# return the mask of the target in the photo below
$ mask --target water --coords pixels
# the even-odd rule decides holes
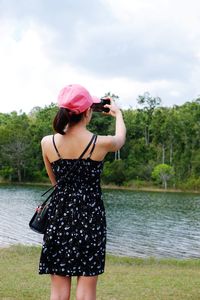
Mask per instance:
[[[107,252],[119,255],[126,255],[134,257],[147,257],[151,256],[158,257],[195,258],[200,258],[200,195],[185,193],[170,193],[140,192],[111,190],[104,190],[104,202],[106,210],[108,231],[107,248]],[[29,245],[42,243],[42,235],[33,232],[28,226],[29,221],[34,212],[35,208],[41,201],[41,193],[46,190],[46,187],[10,186],[0,186],[0,246],[4,246],[12,244],[20,243]]]

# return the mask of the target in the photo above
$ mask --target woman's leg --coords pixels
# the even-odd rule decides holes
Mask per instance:
[[[98,275],[96,276],[78,276],[77,279],[76,297],[76,300],[96,300],[96,289],[98,277]]]
[[[51,295],[50,300],[68,300],[70,299],[71,281],[71,277],[68,277],[56,275],[51,275]]]

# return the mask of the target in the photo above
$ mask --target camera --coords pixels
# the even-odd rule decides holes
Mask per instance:
[[[109,104],[110,106],[110,102],[111,103],[109,98],[101,98],[100,100],[102,101],[99,103],[93,103],[91,107],[94,112],[108,112],[111,110],[107,107],[104,107],[104,105]]]

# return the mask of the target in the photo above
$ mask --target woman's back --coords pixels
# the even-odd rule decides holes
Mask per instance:
[[[93,133],[87,130],[82,130],[82,128],[76,125],[76,130],[69,130],[65,135],[55,134],[54,139],[55,143],[60,155],[62,158],[75,159],[79,157],[82,151],[86,146],[91,138]],[[107,153],[109,149],[106,148],[106,143],[108,143],[109,136],[99,136],[98,134],[95,144],[95,151],[93,151],[91,159],[98,161],[103,160]],[[53,145],[53,135],[48,135],[50,136],[45,136],[42,140],[44,150],[47,157],[50,162],[56,161],[59,157],[58,153],[55,151],[55,147]],[[83,158],[86,158],[92,146],[91,146],[85,154]]]
[[[79,186],[79,190],[82,186],[86,187],[89,186],[92,191],[94,186],[100,190],[100,177],[103,167],[103,160],[96,160],[92,158],[94,153],[96,151],[97,135],[92,135],[88,143],[84,146],[83,151],[85,148],[85,154],[80,160],[79,158],[80,154],[84,151],[79,152],[78,156],[73,155],[73,157],[69,158],[69,154],[66,156],[67,151],[61,155],[60,151],[57,146],[55,139],[55,135],[52,136],[52,142],[54,149],[57,154],[57,159],[51,162],[51,166],[55,177],[58,183],[61,178],[66,176],[65,180],[74,185],[76,181]],[[71,177],[65,175],[73,168],[76,163],[76,167],[73,169]],[[70,153],[70,151],[67,152]]]

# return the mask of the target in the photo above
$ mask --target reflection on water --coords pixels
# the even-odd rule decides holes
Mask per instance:
[[[108,231],[107,242],[107,252],[115,254],[142,257],[154,256],[155,257],[174,257],[179,258],[196,257],[200,257],[200,195],[194,194],[172,193],[139,192],[112,190],[104,190],[104,202],[106,210]],[[28,226],[29,221],[34,212],[35,207],[42,201],[40,196],[46,187],[8,186],[0,186],[0,245],[3,246],[16,243],[31,244],[42,244],[42,235],[33,232]]]

